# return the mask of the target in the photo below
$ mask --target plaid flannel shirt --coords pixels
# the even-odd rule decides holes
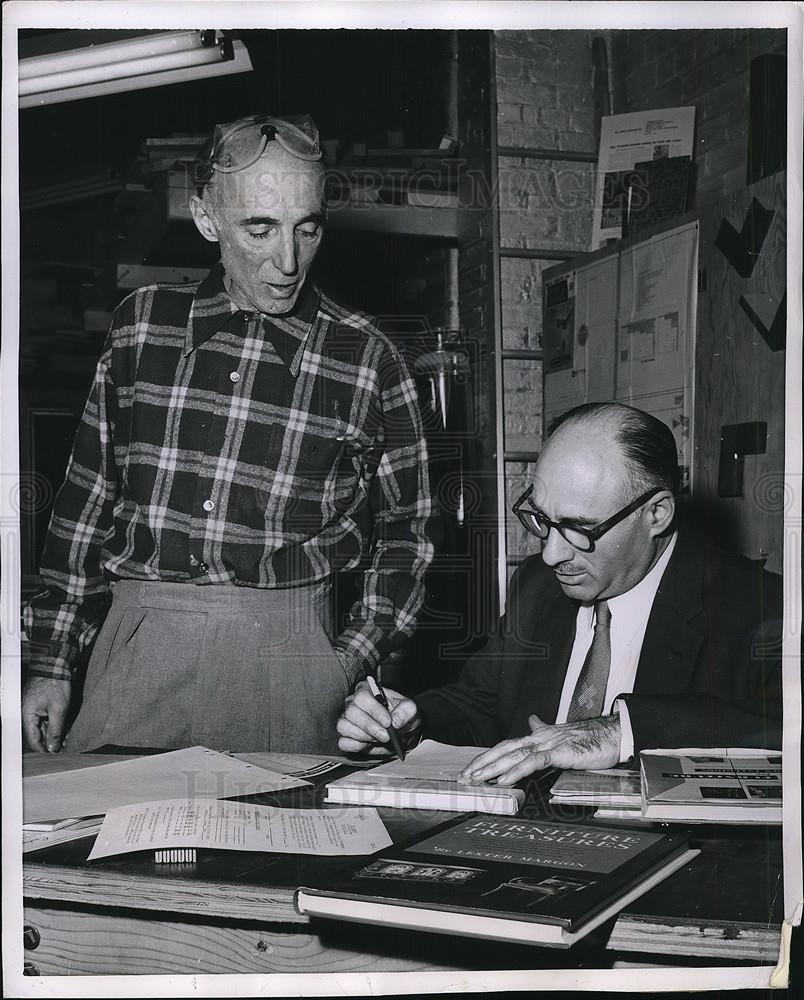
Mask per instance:
[[[131,294],[118,306],[78,431],[65,482],[56,499],[40,571],[47,587],[27,608],[28,674],[68,679],[82,649],[93,640],[110,605],[109,581],[117,578],[270,588],[325,583],[336,571],[365,566],[362,592],[334,646],[349,676],[356,678],[375,666],[412,631],[422,598],[422,578],[434,551],[425,529],[431,512],[426,450],[413,381],[392,343],[361,313],[344,309],[307,283],[292,316],[267,318],[238,310],[224,288],[222,265],[218,264],[200,284],[147,286]]]

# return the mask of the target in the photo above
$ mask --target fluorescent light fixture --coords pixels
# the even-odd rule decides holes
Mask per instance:
[[[214,31],[194,31],[156,32],[137,37],[24,58],[19,61],[19,107],[26,108],[90,97],[249,71],[254,69],[243,42],[229,39]]]

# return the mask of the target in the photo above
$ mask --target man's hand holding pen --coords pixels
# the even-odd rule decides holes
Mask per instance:
[[[348,753],[368,753],[372,755],[386,755],[392,750],[389,729],[394,728],[403,747],[407,744],[410,736],[422,724],[415,702],[394,690],[384,687],[380,689],[386,697],[388,708],[384,707],[372,691],[368,682],[361,682],[345,702],[344,710],[337,723],[339,749]]]
[[[367,684],[376,702],[377,702],[391,714],[391,711],[389,703],[385,693],[379,682],[373,675],[369,674],[367,678]],[[404,762],[405,756],[405,752],[402,746],[399,734],[393,724],[393,719],[387,729],[389,746],[400,760]]]

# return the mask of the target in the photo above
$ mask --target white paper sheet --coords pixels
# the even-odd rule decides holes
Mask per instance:
[[[353,768],[358,767],[374,766],[377,760],[362,761],[345,757],[290,753],[264,751],[266,752],[239,752],[232,754],[237,758],[262,768],[293,777],[310,778],[323,775],[345,764]]]
[[[661,157],[692,156],[695,114],[695,107],[679,107],[656,110],[641,111],[602,117],[598,165],[598,176],[591,248],[595,250],[606,244],[606,240],[622,236],[620,223],[612,225],[604,219],[603,201],[606,173],[630,170],[637,162],[648,161]]]
[[[698,223],[694,222],[667,231],[623,251],[620,257],[618,333],[617,339],[615,400],[648,411],[671,427],[677,444],[683,487],[690,486],[693,403],[693,381],[697,303],[698,249]]]
[[[22,841],[23,854],[90,836],[98,833],[103,821],[99,819],[84,820],[64,829],[47,832],[28,831],[23,828]]]
[[[671,754],[678,756],[702,755],[725,756],[735,758],[780,757],[783,752],[779,750],[738,747],[681,747],[679,748],[654,748],[640,751],[640,755],[653,755],[658,756]]]
[[[107,813],[88,860],[137,851],[171,848],[208,848],[228,850],[320,855],[357,855],[373,853],[391,845],[392,840],[375,809],[290,809],[216,800],[174,799],[119,807]]]
[[[417,747],[407,753],[404,762],[396,759],[382,765],[382,777],[395,776],[407,778],[449,781],[457,781],[461,771],[472,760],[489,748],[457,746],[445,744],[430,740],[424,740]]]
[[[193,747],[77,770],[25,778],[23,782],[23,822],[27,822],[104,814],[113,807],[168,798],[228,798],[309,785],[306,781],[276,773],[218,752],[201,747]]]

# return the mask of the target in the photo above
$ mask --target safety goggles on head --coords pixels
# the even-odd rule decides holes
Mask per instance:
[[[322,154],[317,127],[308,114],[289,117],[255,115],[226,124],[220,124],[215,127],[209,161],[212,170],[227,173],[234,172],[247,168],[257,161],[271,141],[275,141],[291,155],[302,160],[313,161],[321,159]]]

